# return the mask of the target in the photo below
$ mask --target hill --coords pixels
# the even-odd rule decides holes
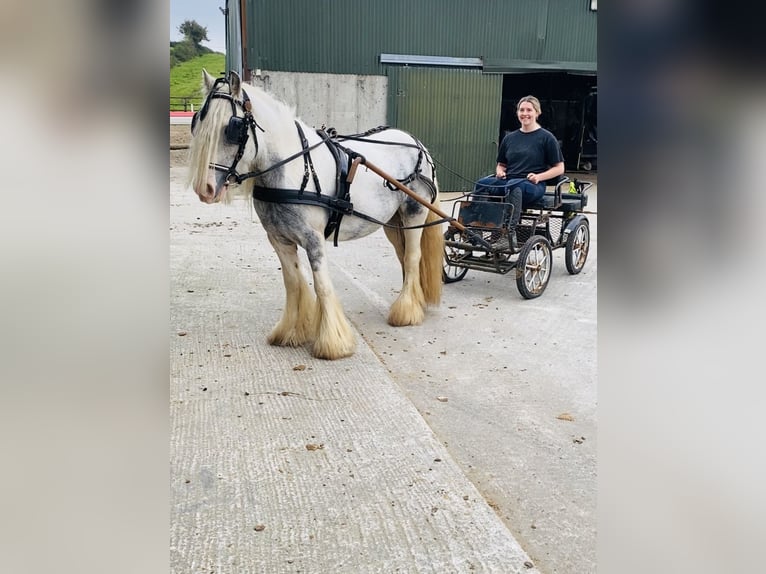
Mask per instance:
[[[201,93],[202,69],[204,68],[212,75],[216,77],[224,72],[225,64],[225,55],[221,53],[208,53],[178,64],[170,69],[170,110],[184,110],[184,105],[194,104],[194,109],[198,109],[202,101]]]

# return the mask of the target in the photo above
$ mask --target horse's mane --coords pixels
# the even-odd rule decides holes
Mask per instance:
[[[257,121],[266,129],[264,123],[270,125],[276,129],[294,121],[296,112],[294,107],[289,106],[285,103],[271,95],[261,88],[248,84],[242,83],[241,85],[251,99],[253,104],[253,113]]]
[[[212,99],[209,103],[209,107],[204,121],[198,122],[189,150],[189,169],[186,184],[196,189],[200,184],[204,185],[207,179],[209,164],[214,162],[216,152],[220,143],[222,128],[231,116],[231,105],[226,99]],[[268,145],[277,148],[281,145],[295,145],[294,128],[288,129],[294,125],[295,118],[295,109],[270,95],[262,89],[242,82],[241,88],[247,92],[252,104],[252,111],[257,123],[265,130],[263,134],[267,136],[259,139],[261,148],[268,139]],[[254,181],[249,178],[236,194],[249,195]],[[231,93],[228,84],[224,84],[219,90],[225,93]],[[225,194],[224,201],[230,200],[229,194]]]

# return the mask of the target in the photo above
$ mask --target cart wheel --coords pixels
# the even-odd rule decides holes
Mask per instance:
[[[523,297],[529,299],[539,297],[544,291],[547,286],[550,277],[552,265],[552,250],[550,242],[543,236],[535,235],[530,238],[521,249],[516,266],[516,281],[518,290]]]
[[[465,276],[468,270],[467,268],[450,265],[449,261],[463,258],[465,256],[471,254],[468,251],[461,249],[444,245],[443,278],[444,283],[453,283],[462,280]],[[462,241],[462,235],[457,229],[449,228],[445,233],[444,240],[458,241]]]
[[[582,220],[569,235],[566,242],[565,251],[565,261],[567,270],[571,274],[578,274],[584,267],[589,251],[589,241],[590,237],[588,220]]]

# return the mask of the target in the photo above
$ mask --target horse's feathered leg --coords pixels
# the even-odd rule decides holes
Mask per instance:
[[[317,358],[333,360],[349,356],[353,354],[356,348],[356,339],[355,334],[344,314],[343,310],[337,298],[329,274],[324,248],[324,237],[320,241],[312,242],[306,249],[313,273],[315,291],[318,303],[316,317],[316,337],[312,349],[312,355]]]
[[[439,304],[441,296],[443,260],[443,235],[441,226],[431,226],[420,229],[408,229],[385,228],[386,236],[394,246],[403,271],[403,286],[399,296],[392,306],[387,320],[391,326],[419,325],[424,320],[426,304]],[[423,224],[422,213],[420,217],[403,218],[398,214],[389,222],[396,225],[409,226]],[[440,216],[429,210],[425,217],[425,223],[435,221]]]
[[[300,268],[296,244],[283,244],[269,234],[268,238],[275,250],[281,263],[284,284],[286,292],[286,299],[282,317],[272,330],[267,340],[269,344],[280,346],[299,346],[315,338],[316,302]]]
[[[403,285],[400,294],[393,304],[389,312],[388,323],[393,326],[418,325],[422,323],[425,316],[425,299],[420,280],[420,268],[421,250],[420,245],[421,229],[408,229],[401,231],[404,238],[404,254],[401,259],[404,273]]]
[[[404,249],[405,241],[403,231],[398,227],[402,227],[401,218],[398,213],[387,223],[397,227],[383,227],[384,232],[390,243],[394,246],[396,254],[402,269],[402,278],[404,278]]]
[[[420,268],[420,281],[427,304],[436,305],[440,303],[443,284],[444,240],[444,229],[442,225],[432,225],[424,228],[420,242],[421,249]],[[425,223],[431,223],[441,217],[430,209]],[[435,208],[439,206],[438,198],[434,203]]]

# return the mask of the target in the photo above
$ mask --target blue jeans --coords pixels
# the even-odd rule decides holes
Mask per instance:
[[[493,196],[499,196],[507,201],[510,191],[516,187],[520,188],[522,192],[522,206],[533,203],[543,197],[546,188],[544,183],[535,184],[525,178],[519,178],[503,179],[492,176],[488,176],[478,180],[474,193],[478,195]]]

